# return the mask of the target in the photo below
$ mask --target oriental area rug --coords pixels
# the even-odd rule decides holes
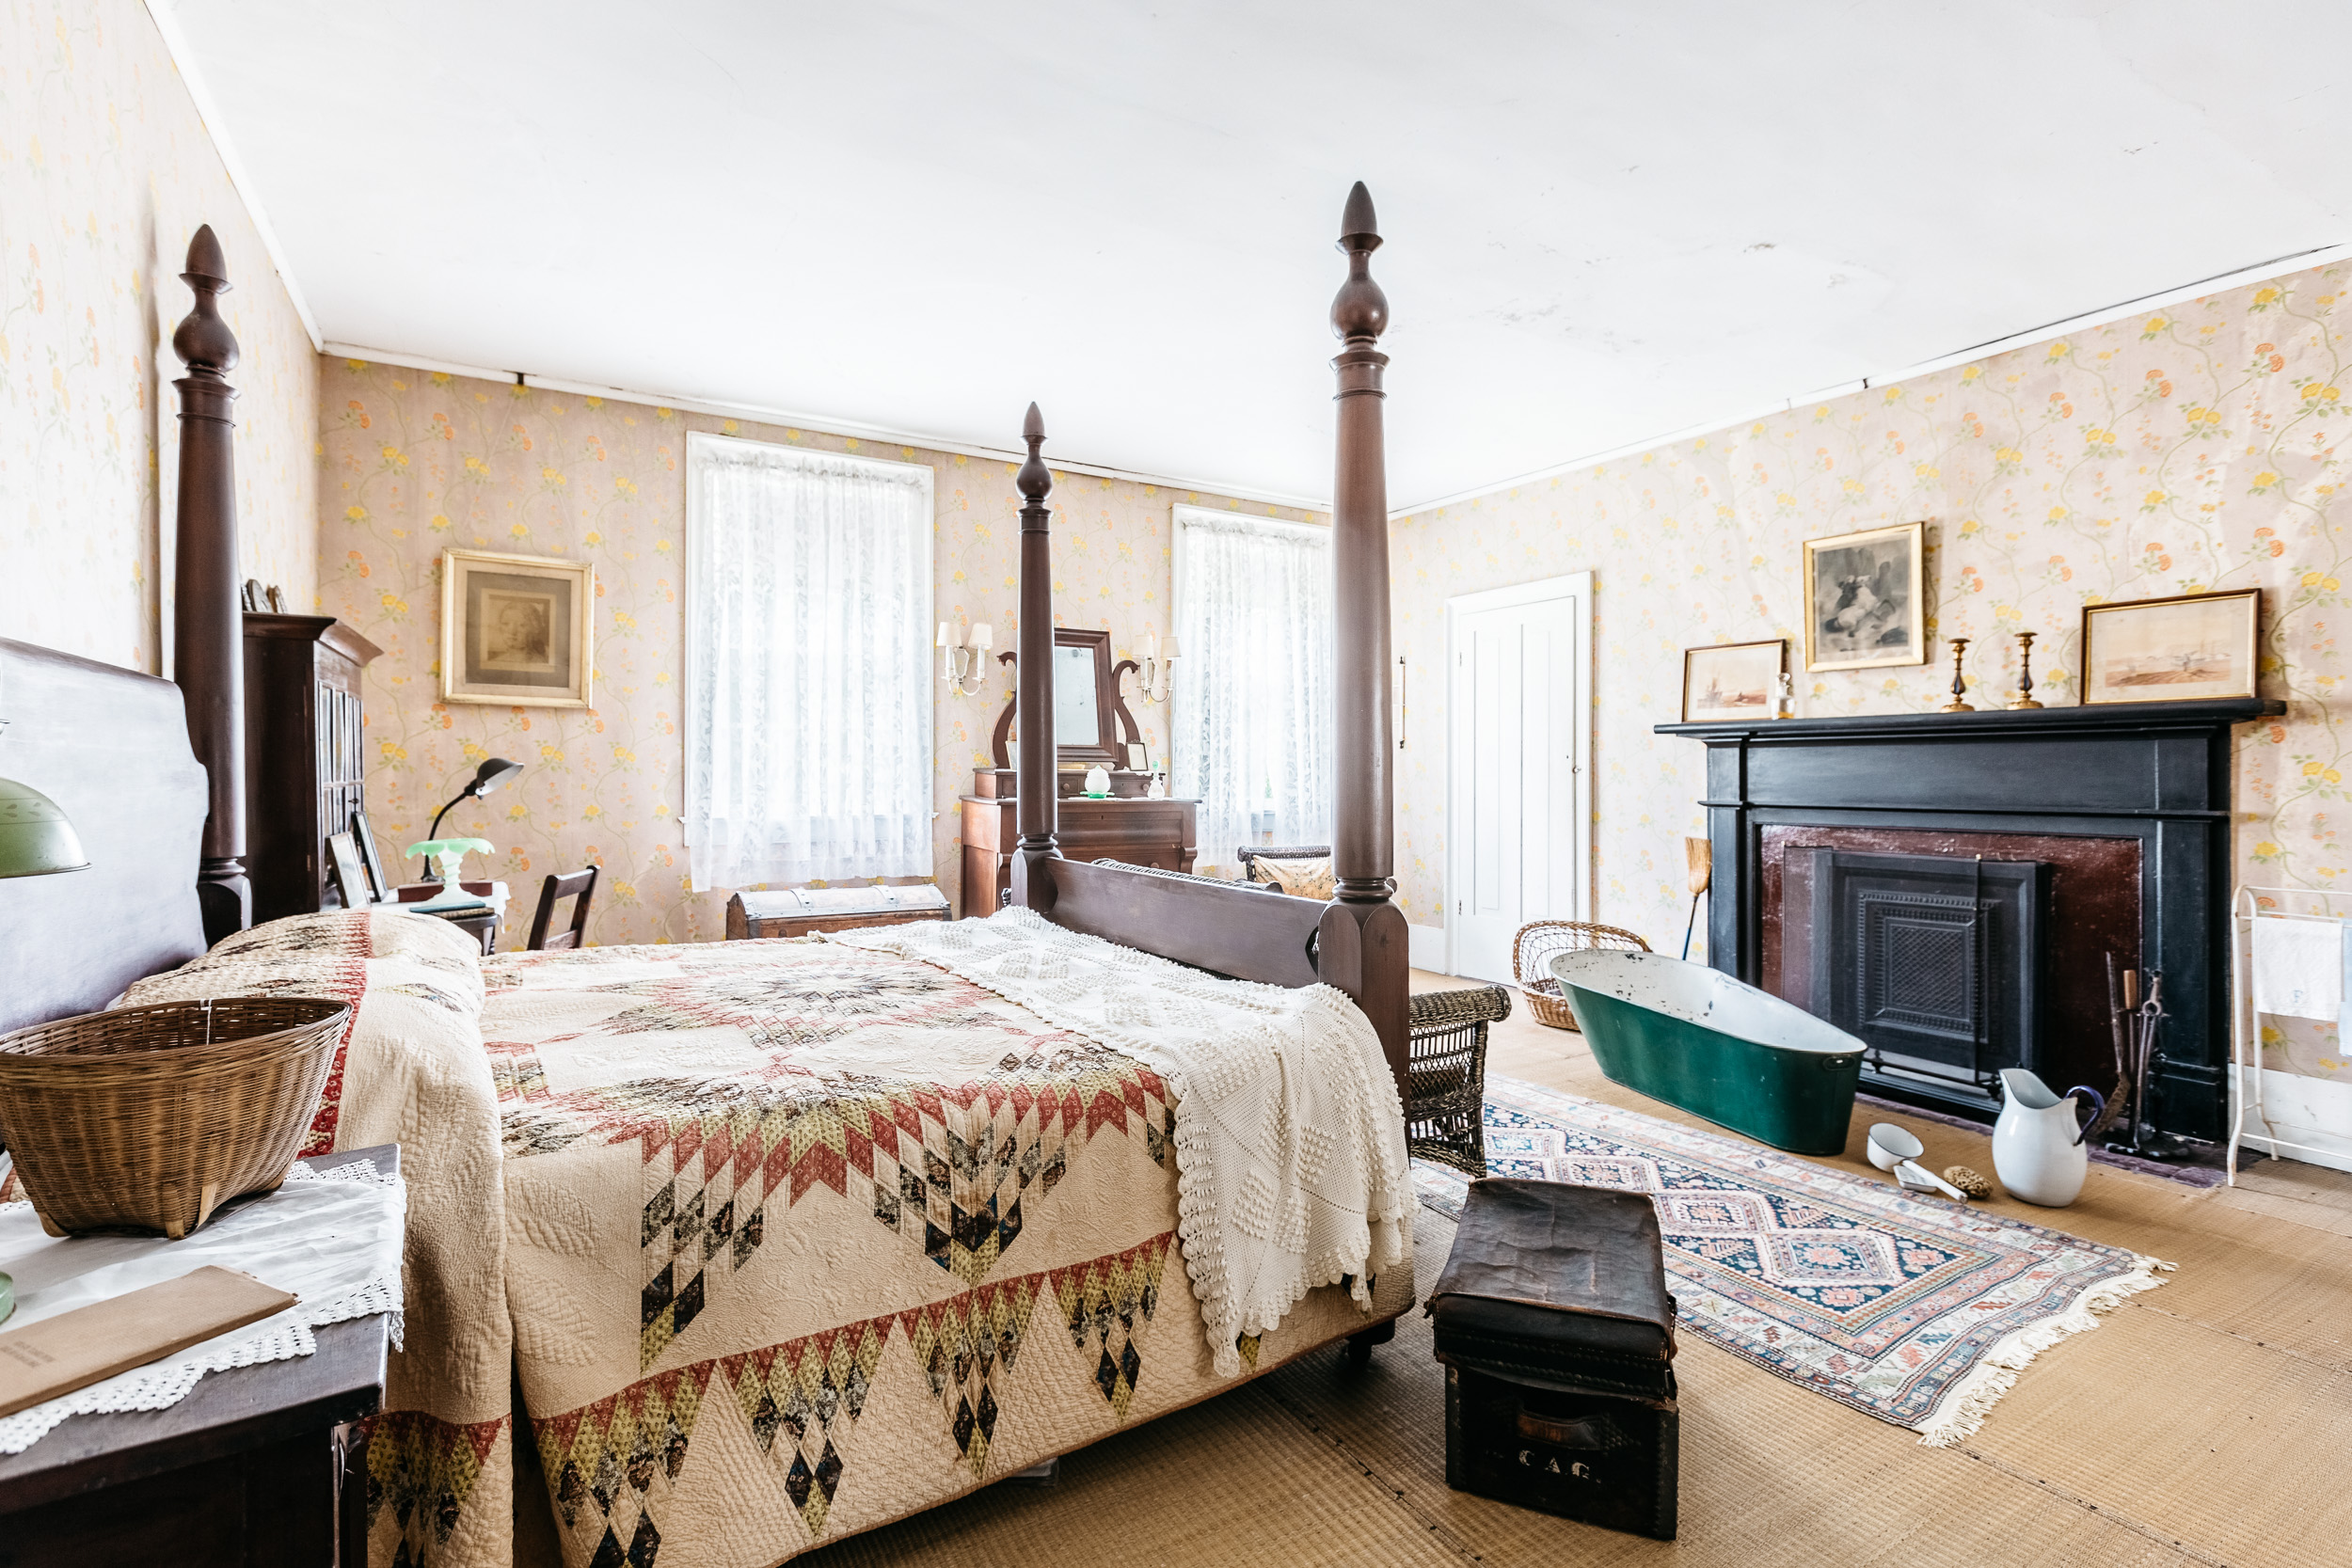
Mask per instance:
[[[1505,1078],[1489,1078],[1486,1109],[1486,1165],[1491,1176],[1535,1178],[1650,1194],[1657,1205],[1679,1326],[1797,1385],[1868,1415],[1922,1433],[1922,1443],[1946,1447],[1970,1434],[2039,1351],[2096,1325],[2096,1314],[2161,1283],[2159,1260],[1952,1202],[1916,1196],[1763,1147]],[[1422,1203],[1448,1218],[1459,1216],[1467,1178],[1419,1161],[1414,1175]]]

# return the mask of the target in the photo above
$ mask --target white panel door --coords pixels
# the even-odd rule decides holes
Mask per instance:
[[[1583,736],[1589,733],[1583,641],[1589,620],[1589,576],[1458,599],[1450,608],[1451,676],[1448,925],[1454,972],[1477,978],[1509,981],[1513,942],[1520,927],[1538,918],[1584,918],[1585,817],[1582,801]]]

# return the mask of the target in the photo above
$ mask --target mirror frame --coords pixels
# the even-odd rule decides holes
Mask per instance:
[[[1124,728],[1132,731],[1134,721],[1122,714],[1112,665],[1110,637],[1107,629],[1055,628],[1055,647],[1090,647],[1095,676],[1098,745],[1058,745],[1057,749],[1057,769],[1100,766],[1117,771],[1127,768],[1127,752],[1122,740],[1121,718],[1126,718]],[[1018,697],[1009,698],[995,727],[992,750],[996,768],[1009,768],[1009,747]],[[999,661],[1018,667],[1013,653],[1000,653]]]

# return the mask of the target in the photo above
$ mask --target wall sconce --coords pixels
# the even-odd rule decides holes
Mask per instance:
[[[935,645],[943,652],[942,680],[960,697],[978,696],[986,689],[988,655],[993,641],[993,627],[985,622],[972,625],[966,642],[951,641],[951,626],[947,622],[939,622]]]
[[[1178,640],[1172,635],[1168,639],[1164,652],[1159,647],[1156,635],[1147,634],[1144,656],[1138,666],[1138,696],[1147,704],[1162,703],[1168,699],[1173,663],[1179,656]]]

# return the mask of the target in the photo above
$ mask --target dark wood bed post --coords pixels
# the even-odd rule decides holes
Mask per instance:
[[[1013,900],[1044,914],[1057,900],[1054,878],[1040,863],[1058,857],[1056,732],[1053,712],[1054,635],[1050,554],[1050,472],[1039,453],[1045,436],[1041,412],[1033,402],[1025,413],[1023,435],[1028,453],[1015,479],[1026,503],[1022,507],[1016,712],[1019,746],[1017,798],[1018,850],[1009,874]]]
[[[1318,934],[1319,969],[1326,981],[1352,994],[1374,1025],[1400,1087],[1407,1078],[1409,972],[1407,922],[1390,897],[1393,865],[1392,755],[1390,710],[1391,618],[1382,377],[1388,359],[1375,345],[1388,323],[1388,302],[1369,273],[1369,255],[1382,244],[1370,194],[1359,181],[1346,199],[1338,247],[1349,257],[1349,273],[1331,307],[1331,324],[1345,347],[1333,362],[1337,376],[1337,441],[1333,515],[1337,783],[1333,845],[1337,900],[1327,908]]]
[[[180,395],[181,434],[174,614],[174,678],[183,692],[191,748],[209,774],[209,813],[200,841],[198,889],[206,940],[211,942],[250,925],[251,893],[243,860],[245,846],[244,690],[233,451],[235,390],[224,376],[238,361],[238,343],[215,307],[217,295],[230,289],[221,246],[206,225],[191,240],[183,279],[195,293],[194,308],[175,331],[171,345],[189,373],[173,383]]]

